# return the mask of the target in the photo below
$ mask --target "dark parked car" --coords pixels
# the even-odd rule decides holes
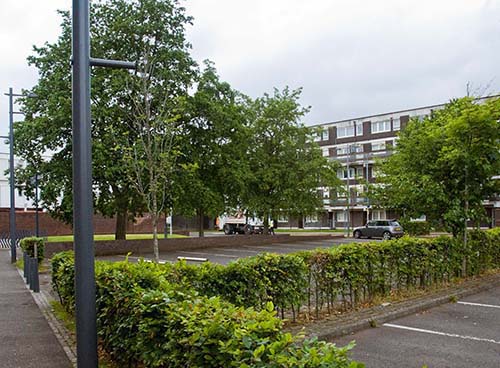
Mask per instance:
[[[359,227],[354,229],[353,234],[354,238],[362,238],[360,237],[374,238],[378,237],[383,239],[388,240],[394,237],[400,237],[404,235],[402,226],[395,220],[374,220],[369,222],[363,227]]]

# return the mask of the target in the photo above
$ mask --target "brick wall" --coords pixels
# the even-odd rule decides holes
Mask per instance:
[[[305,236],[291,236],[287,234],[278,234],[276,235],[241,235],[223,236],[199,238],[187,238],[159,239],[159,247],[160,251],[168,251],[196,249],[219,247],[237,247],[243,245],[259,245],[276,243],[327,239],[332,238],[332,235]],[[130,252],[135,256],[141,256],[152,252],[152,240],[120,240],[116,241],[99,241],[95,242],[95,252],[96,256],[126,254]],[[51,257],[54,253],[73,249],[73,242],[63,242],[59,243],[46,243],[45,253],[47,257]]]
[[[44,235],[72,235],[72,227],[58,220],[54,219],[47,213],[39,212],[39,225],[40,233]],[[16,210],[16,226],[17,230],[22,230],[35,231],[35,211]],[[94,232],[97,234],[115,234],[116,219],[112,218],[106,218],[100,215],[94,215]],[[135,222],[129,222],[127,226],[127,233],[152,233],[152,221],[149,215],[135,218]],[[188,219],[175,215],[173,220],[174,226],[174,230],[197,230],[197,219]],[[10,221],[9,214],[9,209],[2,208],[0,211],[0,233],[4,233],[9,232]],[[159,218],[159,226],[158,231],[163,233],[164,229],[165,217]],[[205,218],[205,229],[210,228],[211,221]]]

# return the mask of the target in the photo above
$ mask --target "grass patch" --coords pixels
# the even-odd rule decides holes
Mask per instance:
[[[66,311],[59,301],[53,300],[50,303],[53,312],[55,316],[59,321],[63,323],[64,326],[70,333],[75,334],[76,332],[76,324],[75,317],[71,314]]]
[[[51,236],[47,237],[47,242],[73,242],[73,235],[65,235],[61,236]],[[127,240],[136,240],[149,239],[153,239],[153,234],[127,234],[126,237]],[[94,241],[98,241],[115,240],[115,234],[94,234]],[[175,234],[172,234],[172,236],[168,235],[167,238],[184,238],[187,236]],[[164,239],[164,234],[158,234],[158,239]]]
[[[279,228],[274,230],[275,232],[290,233],[306,233],[315,232],[334,233],[340,233],[345,232],[345,229],[295,229]]]

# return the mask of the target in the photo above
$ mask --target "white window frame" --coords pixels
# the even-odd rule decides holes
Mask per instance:
[[[308,215],[310,216],[306,216],[305,221],[305,223],[315,223],[319,222],[318,217],[318,215]]]
[[[394,131],[399,131],[401,127],[401,122],[399,117],[395,117],[397,118],[393,118],[392,122],[393,130]]]
[[[324,157],[328,157],[330,156],[329,149],[330,148],[322,148],[322,156]]]
[[[386,143],[385,141],[383,142],[377,142],[371,143],[371,147],[372,151],[382,151],[386,150]]]
[[[385,210],[372,210],[371,216],[372,218],[372,220],[385,220],[387,219],[387,215]]]
[[[356,136],[362,136],[363,134],[363,124],[362,122],[358,122],[357,124],[356,122]]]
[[[346,222],[347,220],[346,212],[344,211],[339,211],[335,213],[336,221],[337,222]]]
[[[351,179],[355,179],[356,175],[356,170],[354,167],[350,167],[349,170],[349,178],[347,175],[347,167],[343,167],[337,171],[337,177],[342,180]]]
[[[348,146],[340,146],[342,147],[337,147],[336,151],[337,153],[337,155],[343,155],[348,154]]]
[[[324,141],[328,141],[329,139],[329,129],[327,128],[321,131],[321,140]]]
[[[374,134],[386,132],[390,132],[391,130],[391,121],[389,120],[381,120],[383,121],[379,121],[373,122],[371,124],[371,133]]]
[[[279,216],[278,214],[278,217],[277,221],[280,223],[285,223],[289,222],[288,216],[284,214],[280,214]]]
[[[354,137],[355,135],[355,126],[352,124],[348,124],[350,125],[343,125],[337,126],[337,138],[341,138]]]

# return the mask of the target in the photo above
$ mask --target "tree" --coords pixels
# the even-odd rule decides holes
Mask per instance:
[[[337,164],[326,159],[313,139],[314,130],[306,127],[300,123],[300,119],[308,112],[308,108],[302,108],[298,102],[301,90],[290,90],[286,88],[282,91],[275,89],[273,96],[266,94],[254,102],[252,112],[251,137],[247,155],[251,161],[251,167],[246,191],[243,196],[243,206],[263,219],[266,233],[269,227],[268,219],[275,219],[281,214],[300,216],[316,213],[323,206],[322,197],[318,191],[319,187],[329,187],[335,192],[340,183],[336,176]]]
[[[54,43],[34,48],[34,54],[28,58],[29,63],[38,69],[40,76],[38,83],[33,89],[39,98],[23,100],[23,109],[26,114],[26,121],[15,126],[16,153],[27,162],[26,168],[17,169],[18,178],[28,197],[33,197],[33,187],[29,180],[35,171],[43,174],[41,197],[43,207],[53,216],[72,223],[71,108],[71,70],[69,63],[71,52],[71,20],[68,12],[62,12],[61,37]],[[185,38],[185,27],[192,22],[177,0],[103,0],[93,2],[91,8],[91,53],[93,57],[135,61],[143,59],[145,49],[155,55],[157,82],[150,92],[174,100],[181,96],[185,96],[197,73],[196,66],[189,54],[190,47]],[[133,100],[134,74],[127,71],[93,68],[92,73],[92,118],[94,201],[96,210],[106,216],[117,215],[116,237],[124,239],[127,219],[145,210],[144,202],[127,175],[124,148],[130,146],[128,131],[134,127],[134,117],[130,112],[134,104]],[[41,156],[47,152],[53,153],[51,159],[44,161]]]
[[[228,83],[220,81],[213,64],[206,61],[204,71],[198,81],[196,92],[188,100],[188,114],[182,128],[182,156],[180,162],[183,168],[177,176],[177,188],[181,189],[177,197],[176,211],[188,215],[196,215],[199,220],[199,234],[203,237],[203,220],[206,215],[217,216],[228,208],[237,206],[238,201],[245,186],[249,160],[246,154],[249,136],[248,121],[248,98],[231,88]]]
[[[472,98],[463,98],[449,102],[444,109],[433,112],[431,116],[421,121],[413,119],[401,133],[393,154],[381,165],[382,175],[378,181],[383,185],[377,189],[377,204],[401,210],[409,217],[427,216],[430,221],[441,222],[456,236],[463,234],[466,238],[466,224],[469,219],[478,222],[485,216],[482,201],[500,190],[499,181],[493,178],[500,172],[500,99],[492,99],[482,103],[476,103]]]
[[[134,123],[133,129],[128,134],[133,137],[127,140],[131,145],[125,147],[130,179],[144,200],[148,212],[152,218],[153,232],[153,248],[155,260],[159,263],[158,230],[158,221],[166,203],[166,196],[176,159],[179,153],[175,145],[175,138],[179,129],[177,123],[180,115],[176,115],[177,104],[175,100],[170,99],[168,95],[161,95],[160,91],[154,93],[154,89],[162,81],[155,78],[156,66],[155,57],[147,50],[141,64],[138,75],[135,81],[137,85],[132,91],[136,91],[133,99],[134,105],[133,119]]]

